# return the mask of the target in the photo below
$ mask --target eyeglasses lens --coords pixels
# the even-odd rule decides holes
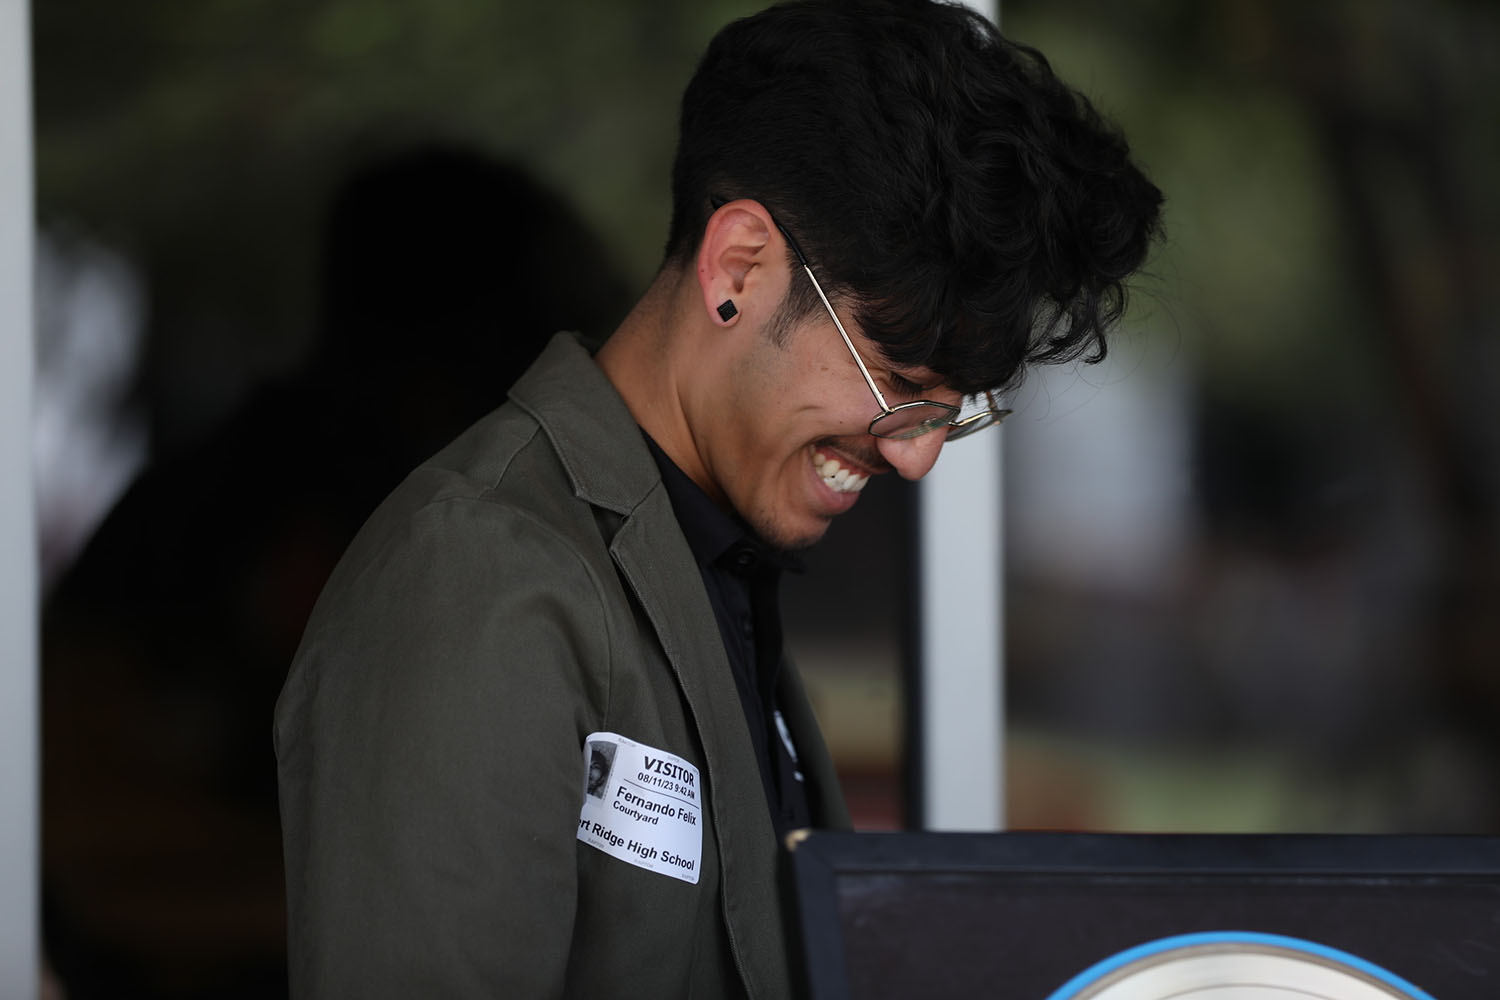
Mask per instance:
[[[956,440],[1000,423],[1011,413],[1010,409],[998,410],[986,408],[978,411],[959,414],[950,407],[936,402],[918,401],[901,406],[875,419],[870,426],[870,433],[878,437],[901,440],[910,439],[944,427],[948,428],[947,440]]]
[[[947,425],[957,413],[953,408],[942,404],[919,401],[899,406],[875,419],[870,426],[870,433],[879,437],[902,440],[916,437]]]

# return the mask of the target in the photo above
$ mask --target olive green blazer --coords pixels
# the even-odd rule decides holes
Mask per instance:
[[[574,338],[560,334],[510,393],[511,400],[409,476],[371,517],[336,568],[315,608],[277,706],[275,725],[288,896],[291,985],[294,997],[781,997],[794,994],[795,930],[786,879],[743,713],[710,604],[647,447],[624,402]],[[700,879],[695,885],[630,865],[575,839],[583,800],[583,741],[595,731],[611,731],[690,760],[700,769],[705,807]],[[819,826],[848,826],[834,771],[796,672],[788,664],[781,696]]]

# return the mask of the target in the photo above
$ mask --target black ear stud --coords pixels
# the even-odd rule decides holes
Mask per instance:
[[[721,320],[726,323],[736,316],[738,311],[732,300],[726,300],[716,308]]]

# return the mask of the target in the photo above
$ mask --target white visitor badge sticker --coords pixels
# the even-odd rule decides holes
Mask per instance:
[[[585,793],[577,839],[629,864],[695,884],[699,881],[702,837],[701,816],[701,787],[698,768],[678,756],[640,744],[616,733],[599,732],[588,735],[584,745]]]

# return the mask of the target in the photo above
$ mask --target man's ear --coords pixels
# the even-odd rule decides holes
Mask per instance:
[[[774,224],[769,213],[759,202],[744,199],[723,204],[708,219],[697,257],[697,275],[705,311],[711,322],[721,326],[734,325],[742,314],[765,318],[779,301],[779,294],[771,303],[767,289],[771,287],[767,265],[777,253]]]

